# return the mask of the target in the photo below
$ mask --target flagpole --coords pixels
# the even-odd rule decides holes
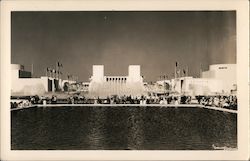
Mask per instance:
[[[57,66],[58,64],[58,81],[60,78],[60,63],[59,60]]]
[[[174,76],[176,80],[177,72],[176,74],[177,70],[176,67],[177,69],[177,63],[176,61],[175,67]]]
[[[200,79],[202,76],[202,64],[200,62]]]
[[[31,65],[31,74],[33,78],[33,62]]]
[[[57,79],[57,62],[56,62],[55,75],[55,79]]]

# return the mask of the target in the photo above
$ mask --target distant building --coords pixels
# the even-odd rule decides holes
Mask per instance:
[[[222,91],[222,81],[213,79],[202,78],[184,77],[180,77],[182,78],[177,78],[172,80],[173,91],[180,93],[194,96],[199,95],[212,95],[220,93],[224,93]]]
[[[47,77],[36,78],[32,78],[31,76],[31,72],[25,71],[24,67],[23,65],[15,64],[11,64],[11,94],[21,95],[30,95],[41,94],[45,92],[52,91],[52,83],[49,81],[53,81]]]
[[[207,71],[202,72],[202,78],[209,79],[217,80],[222,82],[221,87],[222,92],[226,93],[230,93],[231,91],[235,91],[237,87],[237,81],[236,68],[236,64],[214,64],[216,65],[211,65],[209,66],[209,70]]]
[[[93,74],[91,78],[90,77],[89,91],[90,95],[104,97],[102,96],[121,95],[131,95],[133,96],[140,95],[144,94],[145,90],[144,91],[143,79],[140,73],[140,66],[138,65],[130,65],[128,68],[128,76],[105,76],[104,73],[104,66],[102,65],[94,65],[93,68]]]
[[[24,70],[24,66],[19,64],[12,64],[11,67],[12,73],[14,77],[17,76],[20,78],[31,78],[31,72],[26,71]]]
[[[202,72],[202,77],[200,78],[186,77],[182,77],[174,79],[172,79],[172,83],[173,91],[180,93],[187,94],[195,96],[196,95],[204,95],[225,94],[235,94],[237,89],[236,88],[236,64],[218,64],[214,65],[210,65],[208,71]]]
[[[60,79],[56,79],[51,77],[45,76],[38,78],[33,78],[30,71],[25,71],[24,66],[19,64],[11,64],[11,94],[14,95],[38,95],[43,94],[46,92],[56,91],[60,89],[62,89],[63,81]],[[70,82],[71,84],[71,81],[67,81]]]

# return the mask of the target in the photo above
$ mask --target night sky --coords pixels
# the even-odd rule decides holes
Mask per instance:
[[[209,65],[213,64],[228,63],[236,63],[236,15],[234,11],[208,12],[190,12],[165,11],[159,12],[116,12],[94,12],[12,12],[11,38],[11,63],[23,64],[26,70],[30,71],[32,62],[34,65],[34,76],[39,77],[45,74],[45,69],[48,67],[54,68],[58,59],[63,65],[63,74],[65,79],[67,74],[72,74],[78,76],[80,81],[88,81],[92,73],[92,65],[99,64],[104,64],[105,75],[128,75],[128,65],[136,64],[141,65],[141,75],[143,75],[146,81],[154,81],[158,79],[160,75],[166,75],[173,77],[175,62],[178,61],[180,68],[189,68],[189,76],[199,77],[200,65],[201,63],[203,70],[207,70]]]

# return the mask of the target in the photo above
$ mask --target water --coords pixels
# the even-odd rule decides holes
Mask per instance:
[[[212,110],[196,108],[170,108],[148,107],[43,107],[41,108],[33,108],[16,111],[11,111],[11,148],[17,150],[47,150],[51,149],[58,150],[123,150],[127,149],[136,150],[212,150],[213,146],[237,148],[237,114],[223,112]]]

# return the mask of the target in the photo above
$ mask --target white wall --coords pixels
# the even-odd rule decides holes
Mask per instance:
[[[11,70],[11,79],[14,80],[18,79],[19,77],[19,70]]]
[[[13,94],[24,95],[38,95],[43,94],[46,92],[48,92],[48,77],[34,78],[19,78],[19,70],[24,70],[24,66],[17,64],[12,64],[11,67],[11,92],[13,96]]]
[[[197,78],[187,77],[183,77],[175,80],[173,78],[172,82],[174,90],[175,91],[179,93],[183,93],[194,96],[197,95],[212,95],[218,93],[222,93],[223,91],[223,82],[220,80],[211,79],[207,78]],[[181,82],[183,79],[183,83],[181,87]]]
[[[48,89],[48,81],[47,79],[35,78],[20,78],[18,79],[12,79],[11,82],[11,92],[12,94],[17,93],[23,95],[35,95],[44,94]]]
[[[190,79],[188,83],[187,82],[188,86],[187,90],[192,91],[192,95],[212,95],[218,93],[222,93],[222,81],[213,79],[197,78],[193,78],[195,79]]]
[[[24,66],[19,64],[11,64],[11,70],[24,70]]]
[[[141,76],[140,73],[140,65],[129,65],[128,70],[128,82],[141,82],[143,81]]]
[[[104,78],[104,66],[102,65],[93,65],[93,74],[92,78],[91,78],[93,82],[102,82]]]
[[[208,78],[224,82],[221,84],[222,90],[222,91],[226,93],[230,93],[231,90],[235,88],[236,82],[236,64],[217,64],[215,65],[211,65],[209,66],[209,70],[202,73],[202,78]]]

